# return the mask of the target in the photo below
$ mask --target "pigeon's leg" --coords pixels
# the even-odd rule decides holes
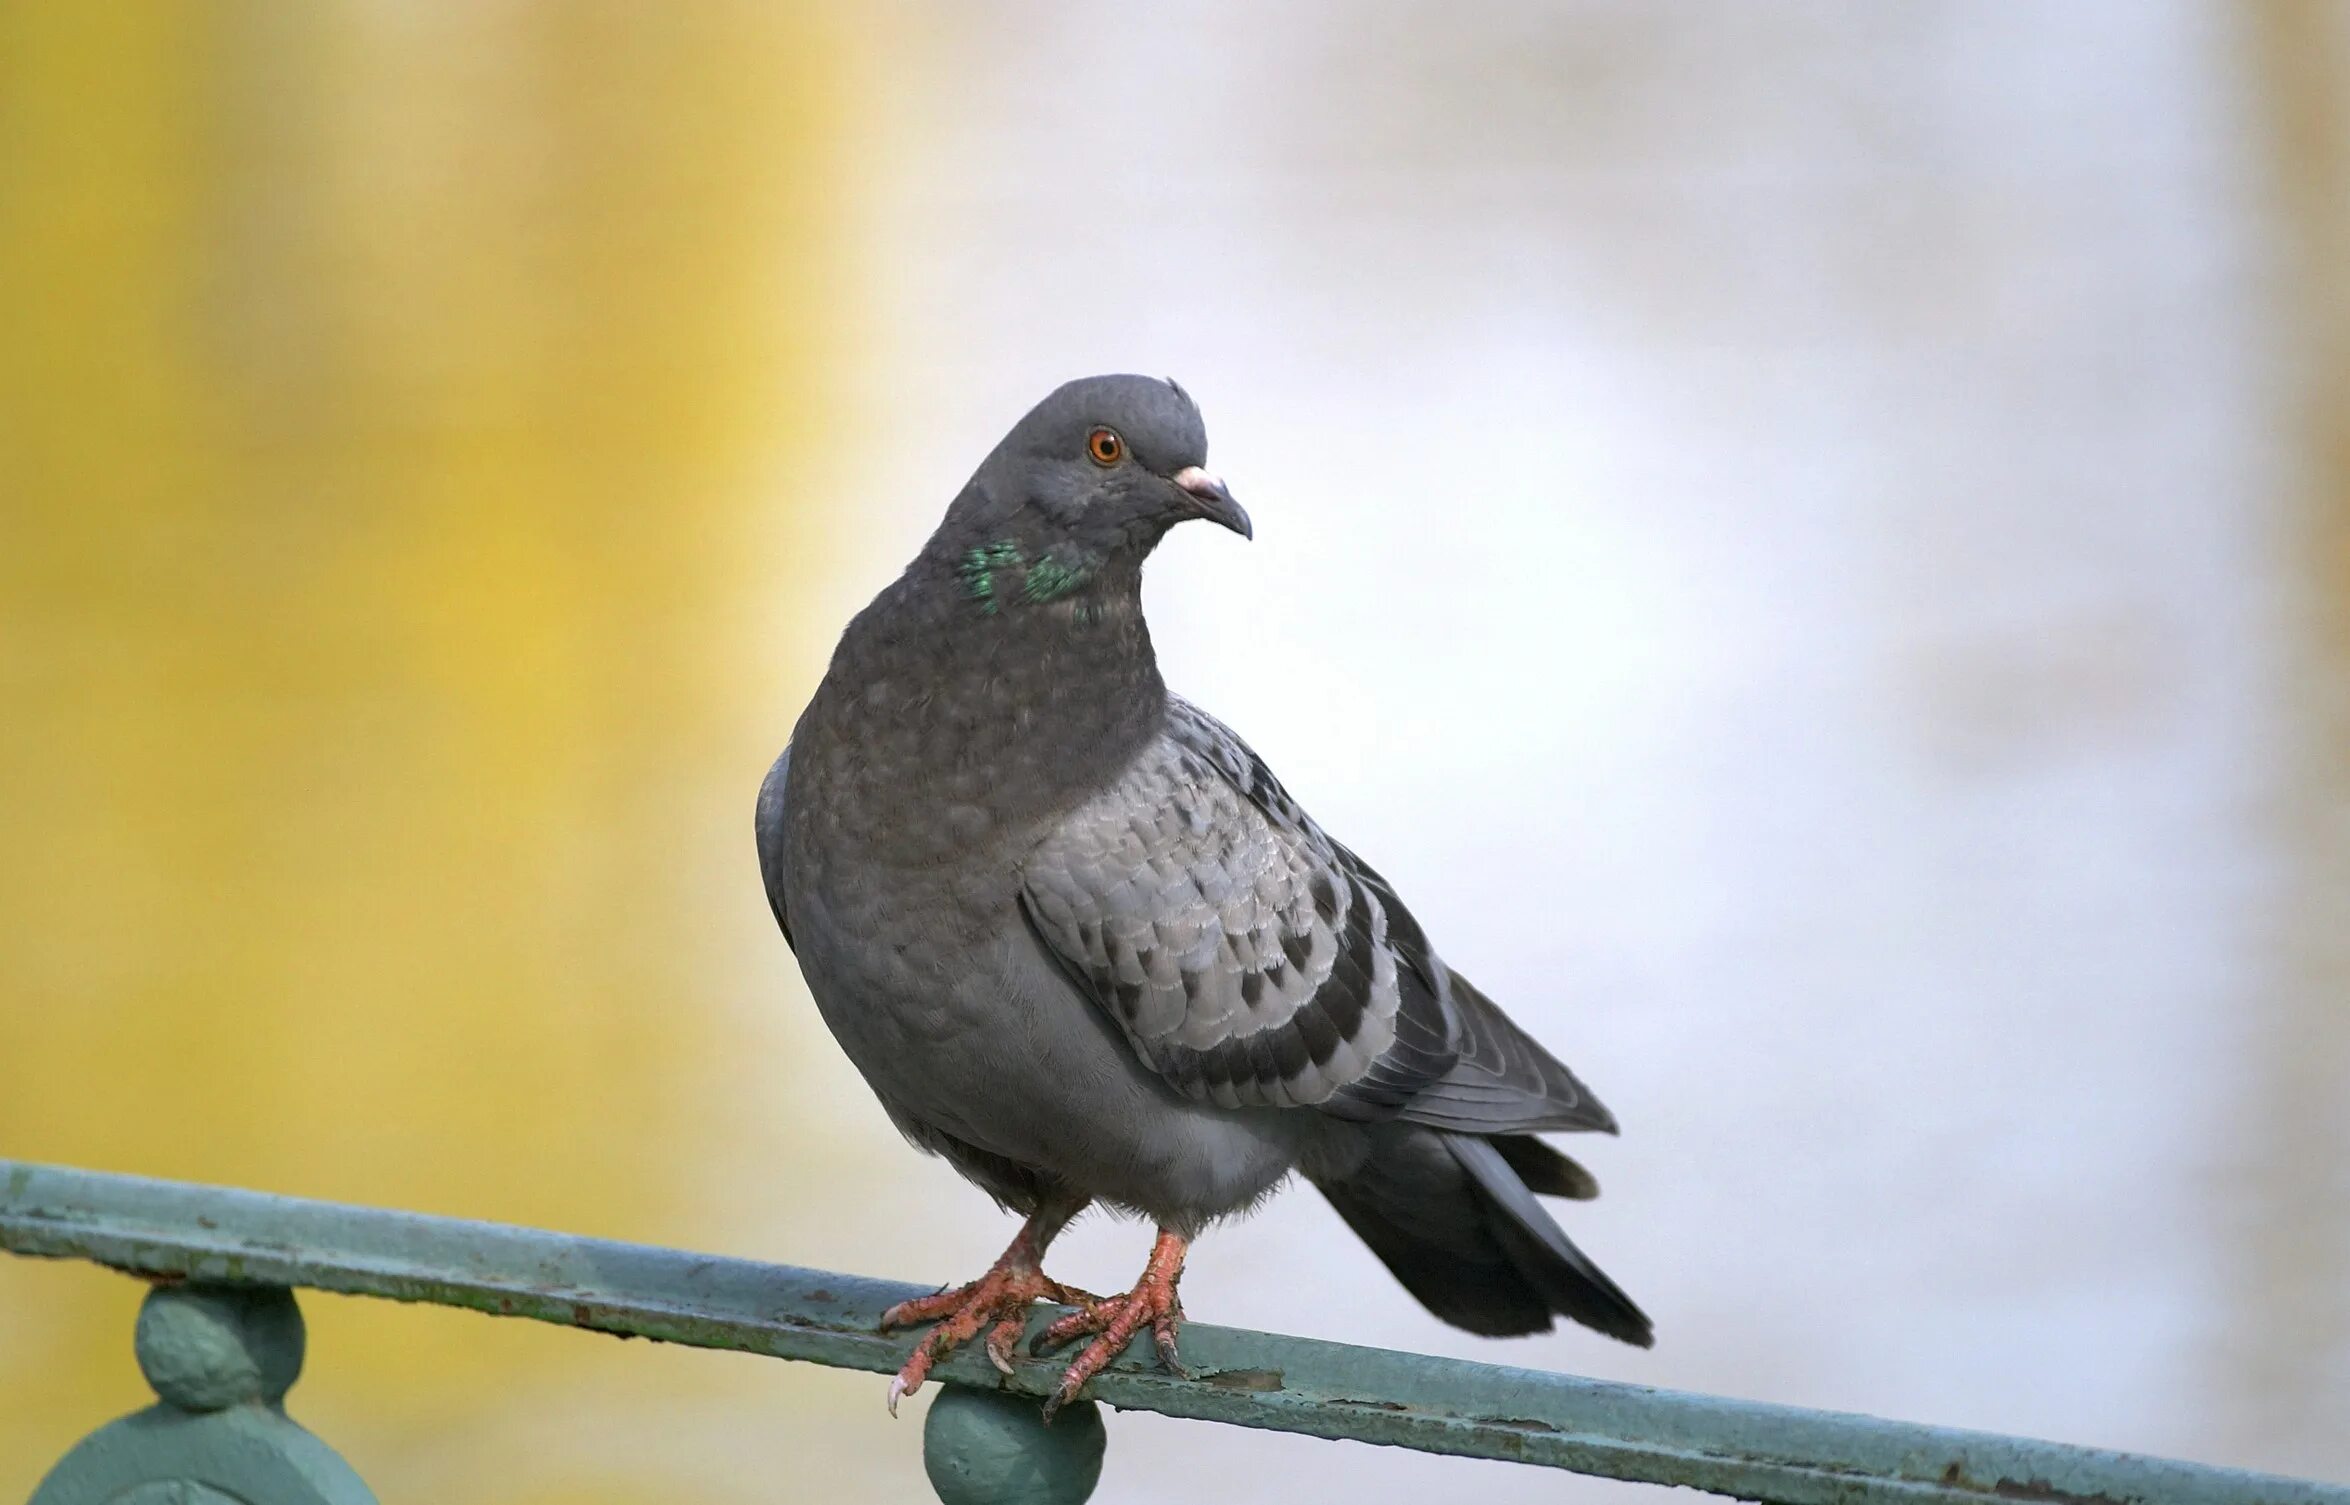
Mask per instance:
[[[1044,1409],[1048,1419],[1121,1352],[1136,1333],[1147,1325],[1163,1364],[1177,1375],[1189,1377],[1178,1359],[1177,1333],[1183,1314],[1176,1287],[1189,1249],[1187,1237],[1161,1227],[1141,1278],[1129,1293],[1081,1305],[1079,1310],[1052,1323],[1031,1346],[1040,1354],[1087,1334],[1095,1335],[1070,1366]]]
[[[921,1387],[934,1365],[986,1328],[985,1350],[992,1363],[1006,1375],[1012,1372],[1012,1351],[1034,1302],[1043,1300],[1085,1308],[1100,1299],[1052,1279],[1040,1267],[1047,1245],[1083,1205],[1049,1204],[1032,1215],[989,1271],[975,1282],[897,1304],[881,1316],[882,1332],[930,1321],[939,1324],[917,1346],[891,1384],[887,1404],[894,1417],[900,1399]]]

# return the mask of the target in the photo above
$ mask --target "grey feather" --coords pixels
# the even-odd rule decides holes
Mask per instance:
[[[1597,1180],[1588,1169],[1540,1139],[1530,1136],[1497,1136],[1492,1141],[1512,1171],[1533,1193],[1575,1200],[1595,1199],[1599,1191]]]
[[[1512,1165],[1531,1140],[1491,1140],[1394,1124],[1375,1129],[1374,1152],[1358,1171],[1317,1182],[1328,1201],[1399,1280],[1441,1320],[1493,1337],[1547,1331],[1561,1314],[1635,1346],[1650,1346],[1654,1335],[1647,1317],[1567,1237],[1520,1181]]]
[[[1182,1092],[1225,1106],[1313,1107],[1358,1122],[1395,1118],[1468,1133],[1615,1128],[1614,1119],[1581,1082],[1435,955],[1418,923],[1382,876],[1317,826],[1242,739],[1201,710],[1170,696],[1164,731],[1117,779],[1058,823],[1023,863],[1022,912],[1058,961],[1121,1026],[1139,1055]]]
[[[788,946],[793,944],[791,926],[786,907],[786,883],[784,840],[784,817],[791,749],[788,743],[772,764],[760,788],[756,809],[754,830],[763,883],[773,914]]]
[[[1654,1343],[1650,1321],[1605,1273],[1590,1261],[1535,1199],[1489,1138],[1450,1133],[1443,1137],[1446,1148],[1462,1166],[1499,1215],[1489,1221],[1495,1237],[1517,1271],[1542,1294],[1552,1310],[1632,1345],[1647,1347]]]
[[[766,895],[824,1019],[898,1127],[1011,1208],[1060,1219],[1092,1199],[1139,1211],[1184,1234],[1254,1204],[1293,1172],[1310,1177],[1405,1284],[1443,1318],[1482,1332],[1536,1331],[1560,1312],[1632,1342],[1646,1341],[1647,1321],[1567,1240],[1534,1196],[1590,1197],[1597,1185],[1579,1165],[1529,1137],[1540,1130],[1615,1129],[1614,1119],[1578,1079],[1441,959],[1390,883],[1320,829],[1237,734],[1165,690],[1140,607],[1141,564],[1169,526],[1200,515],[1247,533],[1247,516],[1204,471],[1205,433],[1190,399],[1167,383],[1121,376],[1070,384],[1031,411],[979,468],[917,560],[852,623],[759,797],[755,832]],[[1088,458],[1088,433],[1109,425],[1124,438],[1124,459]]]

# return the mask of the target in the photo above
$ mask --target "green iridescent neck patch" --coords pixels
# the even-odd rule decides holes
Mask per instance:
[[[1065,563],[1048,555],[1030,564],[1017,541],[1001,540],[968,550],[956,566],[966,594],[984,614],[996,615],[1007,600],[1044,604],[1061,599],[1080,589],[1092,576],[1090,567]],[[1017,571],[1019,582],[1016,593],[1004,576]],[[1079,620],[1088,620],[1088,614],[1080,612]]]

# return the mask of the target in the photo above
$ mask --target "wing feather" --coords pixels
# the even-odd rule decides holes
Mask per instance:
[[[1247,745],[1215,719],[1179,700],[1171,703],[1167,732],[1114,786],[1068,815],[1024,863],[1021,905],[1030,927],[1067,974],[1119,1025],[1140,1057],[1184,1093],[1228,1107],[1311,1107],[1354,1120],[1406,1119],[1469,1134],[1614,1126],[1583,1084],[1440,960],[1390,884],[1352,852],[1323,833]]]

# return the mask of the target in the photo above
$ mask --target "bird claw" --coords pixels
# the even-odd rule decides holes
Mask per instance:
[[[1042,1409],[1048,1421],[1124,1350],[1135,1334],[1147,1328],[1165,1369],[1179,1377],[1192,1377],[1181,1363],[1176,1339],[1184,1316],[1176,1291],[1182,1247],[1178,1242],[1167,1259],[1158,1250],[1134,1289],[1120,1296],[1094,1302],[1051,1323],[1030,1346],[1033,1353],[1045,1354],[1089,1333],[1093,1338],[1076,1356]]]
[[[887,1404],[894,1417],[899,1400],[921,1388],[934,1366],[985,1330],[983,1349],[994,1368],[1008,1376],[1013,1372],[1015,1346],[1036,1300],[1091,1304],[1099,1299],[1047,1277],[1032,1259],[1009,1254],[979,1280],[897,1304],[881,1315],[878,1326],[882,1332],[928,1322],[937,1324],[915,1347],[889,1388]]]
[[[877,1324],[878,1330],[885,1333],[901,1328],[938,1320],[955,1312],[982,1283],[976,1281],[962,1286],[944,1286],[930,1296],[914,1298],[894,1305],[883,1313]]]
[[[1181,1362],[1177,1342],[1178,1334],[1183,1315],[1181,1306],[1178,1300],[1171,1310],[1155,1318],[1152,1323],[1153,1342],[1163,1366],[1176,1377],[1186,1380],[1194,1379],[1194,1374]]]
[[[1014,1373],[1014,1348],[1025,1325],[1025,1313],[1006,1316],[991,1328],[984,1343],[985,1354],[999,1372],[1008,1377]]]
[[[899,1401],[922,1387],[934,1365],[983,1332],[982,1348],[992,1366],[1008,1378],[1014,1373],[1015,1347],[1035,1301],[1048,1300],[1076,1308],[1049,1324],[1030,1345],[1040,1355],[1086,1334],[1093,1338],[1071,1363],[1042,1411],[1048,1421],[1124,1349],[1135,1334],[1147,1328],[1165,1368],[1182,1379],[1191,1377],[1178,1358],[1177,1337],[1184,1314],[1176,1290],[1188,1242],[1163,1228],[1135,1288],[1114,1298],[1101,1298],[1047,1277],[1039,1264],[1038,1245],[1026,1230],[980,1280],[894,1305],[879,1318],[881,1331],[933,1320],[937,1325],[917,1343],[888,1389],[887,1406],[894,1418]]]

